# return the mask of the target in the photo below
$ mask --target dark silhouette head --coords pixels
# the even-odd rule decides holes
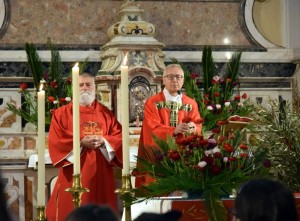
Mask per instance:
[[[81,206],[74,210],[69,214],[65,220],[66,221],[104,221],[102,220],[109,221],[118,221],[118,219],[116,215],[112,209],[110,207],[101,205],[89,204],[90,205],[85,205]]]
[[[293,193],[284,185],[278,181],[276,181],[265,179],[255,179],[249,181],[242,186],[235,200],[235,212],[236,218],[242,221],[297,221],[297,213],[295,199]]]
[[[179,221],[182,215],[181,212],[174,210],[172,211],[170,211],[163,214],[151,213],[143,213],[134,220],[135,221]]]

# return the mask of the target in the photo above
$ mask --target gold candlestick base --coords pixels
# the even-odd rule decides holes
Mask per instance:
[[[73,200],[74,208],[78,208],[80,206],[81,198],[81,197],[84,192],[89,192],[89,189],[85,188],[82,188],[81,182],[81,178],[80,174],[77,174],[73,175],[73,180],[72,187],[70,188],[68,188],[64,191],[71,192],[73,196]]]
[[[36,211],[36,221],[46,221],[45,211],[45,207],[43,206],[37,206]]]
[[[122,199],[124,210],[125,221],[131,221],[131,206],[134,200],[135,200],[134,193],[131,183],[131,178],[130,174],[125,174],[127,175],[122,175],[122,189],[118,189],[114,192],[119,193],[120,193],[121,196],[119,197]]]

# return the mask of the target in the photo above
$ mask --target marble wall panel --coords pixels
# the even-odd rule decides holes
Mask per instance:
[[[5,170],[3,167],[2,178],[2,183],[3,181],[5,187],[4,190],[5,195],[7,200],[7,204],[8,208],[12,211],[13,215],[16,216],[17,220],[25,220],[25,212],[24,193],[25,195],[24,186],[24,173],[20,171],[10,170]]]
[[[119,14],[123,1],[97,1],[75,0],[66,1],[54,0],[49,1],[15,0],[11,0],[11,20],[7,31],[0,40],[0,44],[23,44],[26,42],[33,42],[37,44],[47,44],[49,38],[55,44],[78,45],[103,45],[109,41],[106,35],[107,29],[112,25],[120,21]],[[168,47],[176,45],[182,46],[211,44],[209,45],[226,45],[224,38],[230,41],[229,45],[243,46],[249,47],[250,43],[246,38],[239,24],[240,2],[236,1],[203,2],[197,1],[139,1],[138,3],[144,11],[142,19],[155,25],[158,31],[156,37],[158,41],[165,43]]]
[[[21,102],[21,96],[18,92],[17,90],[4,89],[0,89],[0,133],[17,132],[21,132],[21,118],[7,109],[7,103],[12,103],[16,105],[16,106],[20,106]]]

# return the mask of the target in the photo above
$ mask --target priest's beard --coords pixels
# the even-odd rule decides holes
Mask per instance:
[[[95,99],[95,91],[82,91],[80,94],[79,98],[79,102],[81,105],[88,106],[92,104],[92,103]]]

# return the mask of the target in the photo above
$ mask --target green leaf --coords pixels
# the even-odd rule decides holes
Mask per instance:
[[[42,75],[43,71],[42,64],[41,60],[34,45],[29,43],[25,43],[25,48],[27,56],[28,64],[30,68],[31,72],[33,76],[34,84],[37,92],[39,89],[40,82],[42,79]]]

